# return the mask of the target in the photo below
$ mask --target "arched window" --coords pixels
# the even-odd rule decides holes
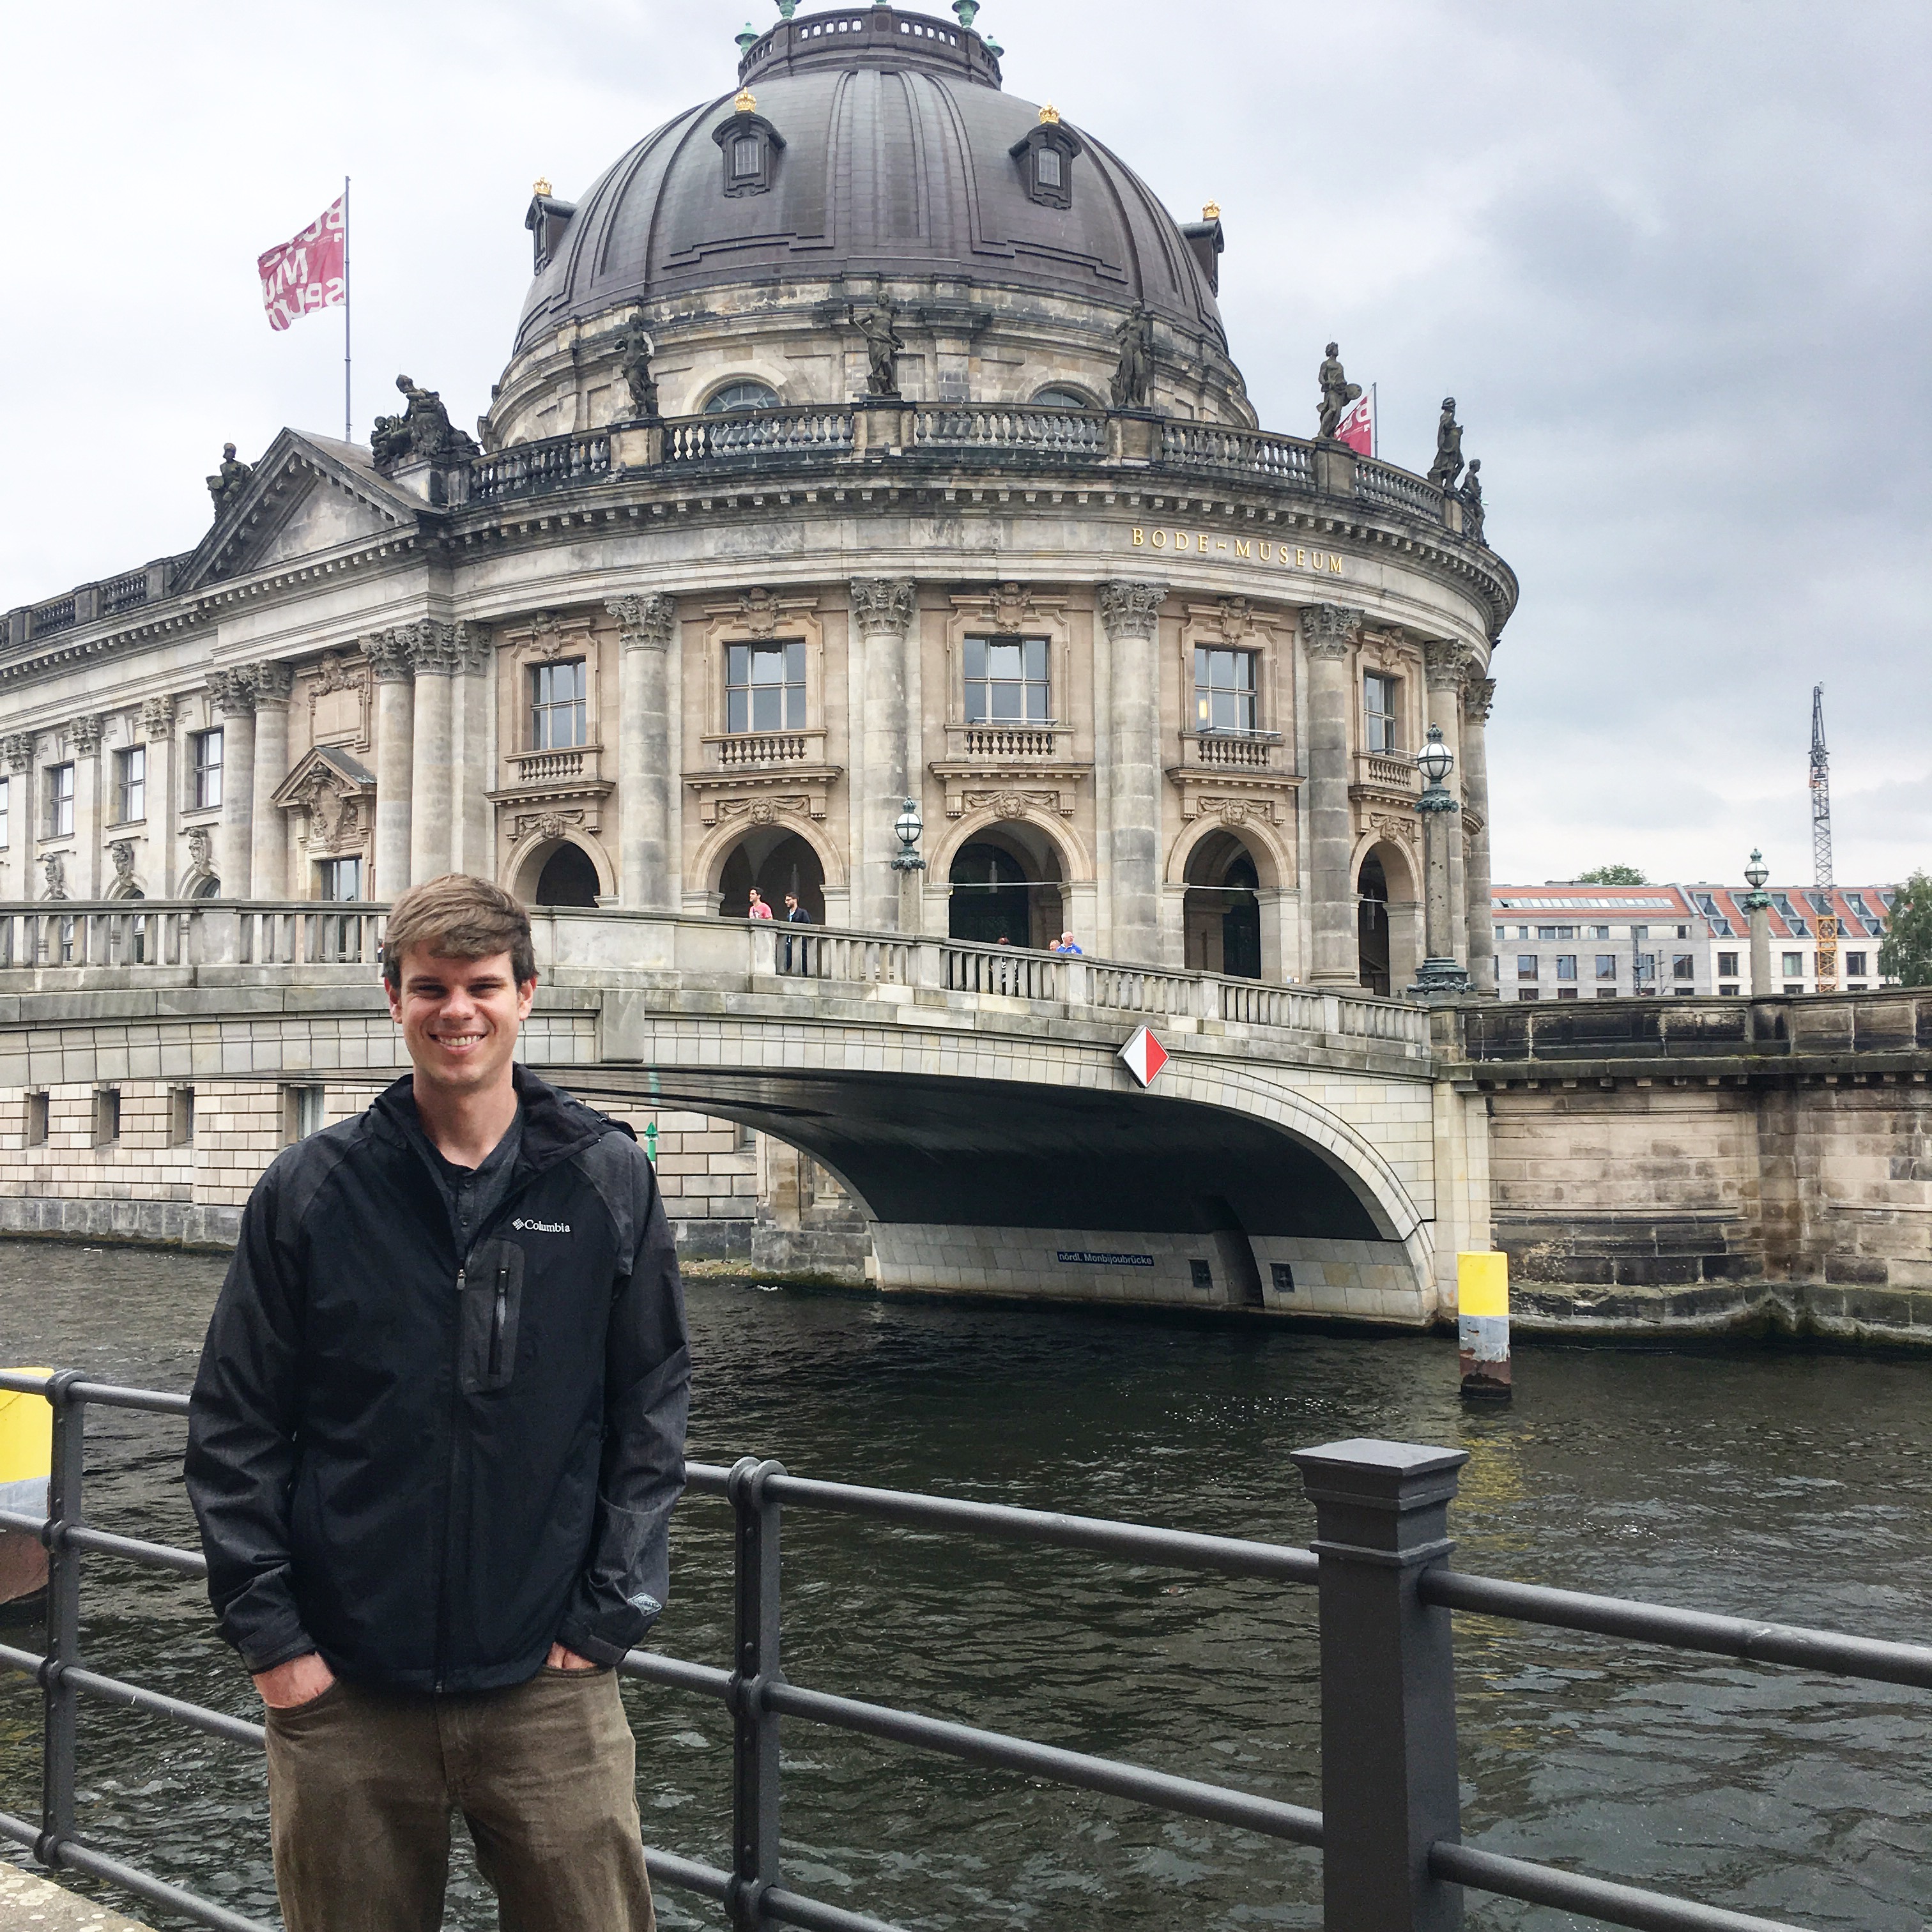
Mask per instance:
[[[1093,399],[1082,392],[1064,385],[1052,385],[1042,388],[1032,398],[1035,406],[1089,410],[1096,406]]]
[[[754,380],[742,379],[726,384],[707,398],[703,406],[704,413],[712,414],[748,410],[776,408],[780,401],[776,392],[766,384]]]
[[[559,845],[544,862],[534,892],[534,902],[538,905],[586,908],[596,907],[600,886],[596,866],[588,854],[575,844],[566,842]]]

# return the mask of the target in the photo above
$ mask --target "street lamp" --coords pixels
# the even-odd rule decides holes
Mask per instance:
[[[891,859],[892,869],[904,873],[926,869],[926,862],[916,849],[923,830],[922,821],[913,798],[907,797],[893,828],[902,849]]]
[[[1762,889],[1768,875],[1760,850],[1754,849],[1744,874],[1751,890],[1742,900],[1748,917],[1750,966],[1750,996],[1755,999],[1769,998],[1772,994],[1770,964],[1770,897]]]
[[[1444,784],[1455,763],[1438,726],[1430,725],[1424,747],[1416,754],[1415,763],[1425,782],[1425,789],[1416,803],[1424,820],[1425,956],[1408,996],[1424,1000],[1465,997],[1471,991],[1468,972],[1455,960],[1451,940],[1450,860],[1450,815],[1459,809],[1457,801]]]

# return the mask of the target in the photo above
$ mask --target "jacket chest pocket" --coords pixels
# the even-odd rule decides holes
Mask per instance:
[[[460,1380],[464,1394],[473,1394],[504,1389],[510,1384],[514,1373],[526,1255],[521,1246],[504,1240],[480,1243],[470,1254],[464,1270],[461,1312]]]

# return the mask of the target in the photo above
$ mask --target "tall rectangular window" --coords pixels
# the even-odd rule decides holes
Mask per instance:
[[[118,751],[115,754],[115,822],[123,824],[145,819],[146,746],[139,746]]]
[[[1047,639],[968,638],[964,641],[964,714],[968,723],[1045,723],[1053,718],[1048,674],[1048,646]]]
[[[1397,681],[1393,677],[1378,674],[1367,674],[1364,676],[1365,749],[1373,753],[1393,753],[1399,749],[1396,712]]]
[[[1237,733],[1252,734],[1256,729],[1256,652],[1197,646],[1196,652],[1196,733]]]
[[[1720,952],[1718,956],[1718,970],[1719,976],[1727,979],[1736,978],[1738,974],[1739,953],[1733,952]]]
[[[1517,976],[1521,980],[1533,980],[1538,978],[1539,973],[1539,957],[1534,955],[1520,955],[1517,958]]]
[[[1574,981],[1577,977],[1577,960],[1576,956],[1557,956],[1556,958],[1556,972],[1558,981]]]
[[[324,1088],[320,1084],[304,1083],[285,1085],[281,1090],[284,1144],[292,1144],[320,1130],[325,1123]]]
[[[4,850],[10,844],[10,781],[4,777],[0,777],[0,850]]]
[[[766,645],[733,644],[727,646],[727,730],[733,734],[803,729],[806,722],[805,671],[806,649],[802,640]]]
[[[1634,956],[1633,976],[1636,990],[1641,993],[1654,993],[1656,988],[1657,958],[1655,954],[1639,953]]]
[[[223,794],[222,784],[224,736],[222,729],[219,727],[195,734],[192,739],[194,765],[194,800],[196,808],[211,808],[221,806]]]
[[[1615,980],[1618,973],[1617,956],[1614,955],[1595,955],[1595,977],[1599,980]]]
[[[1804,971],[1804,956],[1800,952],[1786,952],[1783,956],[1783,974],[1787,979],[1801,977]]]
[[[1674,980],[1681,982],[1695,980],[1695,955],[1689,953],[1676,953],[1672,955],[1672,974]]]
[[[531,667],[529,673],[530,699],[530,749],[539,751],[575,748],[587,743],[587,686],[586,662],[580,658]]]
[[[362,898],[362,860],[358,856],[322,860],[318,867],[320,896],[324,902],[343,902],[359,901]]]
[[[71,837],[74,829],[75,767],[70,761],[46,768],[46,808],[44,836],[51,838]]]
[[[754,178],[760,172],[760,142],[754,136],[739,136],[733,142],[733,172],[735,179]]]
[[[1868,972],[1868,955],[1863,952],[1847,952],[1844,956],[1844,970],[1848,975],[1864,976]],[[4,801],[0,801],[0,844],[4,844]]]

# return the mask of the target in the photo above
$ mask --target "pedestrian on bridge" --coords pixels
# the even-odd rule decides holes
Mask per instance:
[[[413,1067],[361,1115],[311,1135],[280,1154],[252,1193],[192,1392],[186,1477],[207,1555],[211,1600],[266,1704],[272,1852],[287,1932],[434,1932],[442,1924],[453,1809],[463,1810],[506,1932],[650,1932],[654,1923],[635,1795],[635,1753],[614,1670],[658,1616],[668,1592],[668,1522],[683,1484],[688,1366],[680,1280],[650,1164],[630,1132],[513,1064],[537,977],[527,914],[494,884],[452,874],[406,892],[390,915],[383,968],[388,998]]]

